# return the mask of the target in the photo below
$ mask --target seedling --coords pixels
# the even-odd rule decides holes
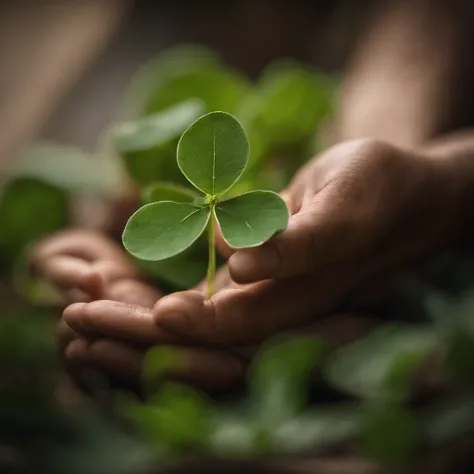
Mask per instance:
[[[275,192],[258,190],[249,192],[227,199],[226,194],[244,172],[249,157],[249,143],[244,129],[232,115],[222,112],[212,112],[203,116],[193,123],[182,135],[177,148],[177,163],[184,176],[203,195],[194,199],[192,203],[168,201],[160,201],[143,206],[130,217],[123,234],[123,244],[130,254],[141,260],[156,261],[163,260],[179,254],[188,248],[208,229],[209,255],[207,277],[208,286],[207,297],[211,298],[215,289],[216,251],[215,227],[217,223],[227,244],[234,248],[254,247],[260,245],[279,232],[285,230],[288,223],[289,213],[284,201]]]

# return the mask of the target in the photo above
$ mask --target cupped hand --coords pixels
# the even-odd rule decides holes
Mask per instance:
[[[336,310],[354,294],[362,293],[397,269],[435,252],[450,241],[452,231],[443,219],[449,211],[441,185],[443,178],[438,167],[427,156],[407,151],[374,140],[355,140],[335,146],[303,167],[283,194],[292,213],[287,230],[260,247],[235,251],[226,249],[231,255],[228,264],[230,275],[237,284],[217,292],[210,300],[206,300],[201,292],[190,291],[173,294],[160,299],[155,307],[155,322],[160,327],[204,343],[228,346],[256,344],[274,334],[312,322],[315,318]]]
[[[171,346],[179,359],[185,362],[164,375],[170,379],[177,379],[207,389],[224,388],[234,385],[243,375],[245,362],[241,357],[224,350],[196,346],[184,338],[159,327],[155,324],[153,307],[164,294],[144,281],[144,277],[129,260],[119,245],[100,233],[81,229],[71,229],[56,234],[42,241],[34,248],[31,259],[33,271],[54,285],[62,294],[68,305],[58,326],[58,339],[60,350],[72,374],[80,379],[85,369],[91,368],[110,378],[137,386],[139,382],[142,364],[147,350],[154,345]],[[227,279],[221,271],[220,284],[225,284]]]

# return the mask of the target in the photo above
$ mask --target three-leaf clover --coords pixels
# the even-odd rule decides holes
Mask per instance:
[[[214,293],[215,266],[215,222],[219,225],[224,239],[232,248],[241,248],[258,246],[287,228],[289,213],[284,201],[275,192],[258,190],[249,192],[230,198],[223,197],[241,176],[247,164],[249,153],[249,143],[245,132],[241,125],[232,115],[222,112],[212,112],[203,116],[193,123],[183,134],[178,144],[177,153],[178,166],[188,181],[205,195],[195,199],[192,203],[167,201],[156,202],[143,206],[130,217],[123,234],[123,243],[128,252],[142,260],[158,261],[177,255],[189,247],[197,240],[207,227],[209,236],[208,298]]]

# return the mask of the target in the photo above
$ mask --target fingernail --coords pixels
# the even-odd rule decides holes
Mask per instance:
[[[269,247],[263,247],[256,249],[240,250],[229,258],[229,265],[232,278],[238,282],[249,282],[266,279],[275,276],[279,265],[279,256],[273,248]]]

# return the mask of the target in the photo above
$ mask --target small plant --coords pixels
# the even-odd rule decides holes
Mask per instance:
[[[219,224],[224,240],[233,248],[257,247],[279,232],[285,230],[288,223],[289,213],[284,201],[275,192],[256,190],[226,199],[226,194],[244,172],[249,156],[249,143],[244,129],[232,115],[222,112],[211,112],[198,119],[183,133],[177,148],[177,163],[182,173],[192,185],[205,196],[198,195],[190,202],[162,201],[144,205],[130,217],[123,234],[123,243],[128,252],[138,259],[152,261],[164,260],[179,254],[191,246],[208,227],[209,253],[207,277],[208,284],[207,297],[211,297],[214,292],[216,263],[215,224]]]

